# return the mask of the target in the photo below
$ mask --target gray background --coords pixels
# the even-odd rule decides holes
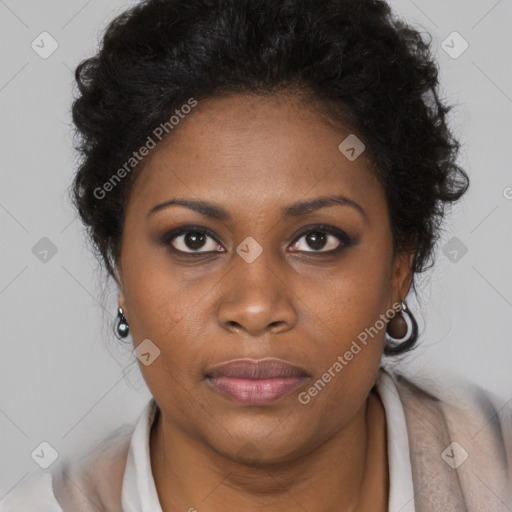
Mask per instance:
[[[2,66],[0,71],[1,153],[0,223],[2,231],[0,290],[2,356],[0,360],[0,462],[0,498],[39,468],[30,455],[43,440],[49,442],[62,457],[103,437],[107,431],[137,418],[150,396],[130,351],[113,338],[111,327],[116,309],[116,291],[111,285],[103,290],[96,264],[66,195],[76,165],[69,114],[72,97],[73,70],[80,60],[94,54],[101,31],[106,23],[132,3],[120,1],[30,1],[0,0]],[[464,142],[459,163],[470,173],[471,189],[447,219],[434,270],[422,284],[422,311],[411,296],[408,301],[423,330],[422,345],[399,365],[408,371],[428,373],[436,369],[468,378],[498,395],[502,405],[512,399],[511,344],[512,292],[512,175],[510,161],[512,106],[512,69],[510,65],[512,1],[448,1],[398,0],[390,2],[397,12],[418,29],[432,33],[446,101],[457,104],[449,119],[456,135]],[[51,56],[44,60],[30,46],[43,30],[49,32],[60,46]],[[441,44],[455,30],[470,44],[467,50],[455,59],[447,54]],[[32,250],[43,236],[49,238],[58,251],[44,262]],[[460,41],[446,42],[458,53]],[[459,259],[453,260],[454,247]]]

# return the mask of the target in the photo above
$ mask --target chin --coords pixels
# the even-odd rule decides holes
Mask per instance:
[[[276,421],[247,420],[237,422],[236,428],[232,423],[228,424],[222,423],[222,436],[216,435],[218,431],[206,434],[205,439],[214,451],[222,456],[235,462],[250,465],[272,465],[291,461],[305,453],[312,448],[314,444],[304,430],[304,422],[291,423],[285,421],[281,418]]]

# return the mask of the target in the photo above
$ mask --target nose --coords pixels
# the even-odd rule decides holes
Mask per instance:
[[[229,331],[238,333],[243,332],[255,337],[263,336],[270,333],[277,333],[287,331],[295,326],[297,319],[297,313],[294,307],[293,300],[294,295],[282,271],[278,271],[277,265],[271,266],[270,258],[263,252],[255,261],[248,263],[241,258],[235,258],[233,266],[219,285],[223,287],[218,312],[218,321],[223,328]]]

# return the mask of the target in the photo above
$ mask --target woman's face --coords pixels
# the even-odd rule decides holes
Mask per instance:
[[[248,447],[255,445],[258,457],[269,462],[291,460],[318,446],[350,423],[359,411],[375,381],[381,359],[385,334],[382,319],[409,289],[411,258],[400,255],[392,262],[392,241],[384,190],[370,170],[370,164],[364,152],[354,160],[344,155],[338,146],[351,133],[327,126],[313,109],[291,97],[277,96],[264,98],[247,95],[236,95],[225,98],[204,100],[145,158],[144,168],[134,183],[127,208],[118,273],[122,305],[136,348],[144,340],[143,351],[151,353],[140,364],[143,376],[162,413],[162,420],[233,461],[255,456]],[[269,383],[262,401],[250,403],[219,390],[206,375],[213,366],[239,358],[261,359],[276,358],[301,368],[309,377],[296,381],[281,379],[281,387]],[[204,205],[197,209],[175,204],[153,210],[157,205],[177,198]],[[351,202],[326,201],[324,206],[301,204],[341,195]],[[194,226],[175,236],[166,238],[166,234],[183,226]],[[245,382],[226,379],[240,392]],[[206,235],[197,234],[197,228],[209,230]]]

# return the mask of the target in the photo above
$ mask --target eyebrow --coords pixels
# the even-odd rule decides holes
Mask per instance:
[[[281,209],[281,214],[284,219],[295,218],[328,206],[337,205],[354,207],[361,215],[368,224],[368,218],[366,213],[362,206],[345,196],[341,195],[320,197],[309,201],[300,201],[285,207]],[[224,208],[216,204],[205,201],[180,198],[174,198],[158,204],[151,208],[148,213],[147,217],[164,208],[175,205],[182,206],[193,210],[205,216],[222,221],[228,221],[232,219],[231,214]]]

